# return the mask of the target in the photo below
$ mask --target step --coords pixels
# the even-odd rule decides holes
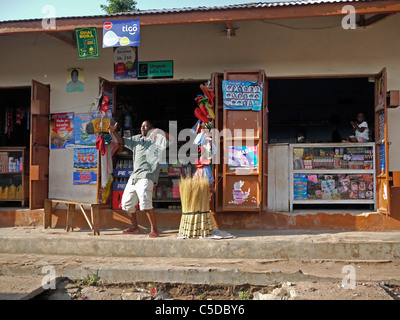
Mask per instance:
[[[160,238],[148,239],[147,234],[133,235],[127,235],[121,234],[121,230],[102,230],[101,236],[93,236],[86,230],[67,232],[62,229],[44,229],[40,227],[23,227],[19,228],[0,228],[0,253],[21,254],[41,254],[110,257],[160,257],[183,258],[224,259],[287,259],[291,260],[306,259],[368,260],[383,260],[400,261],[400,231],[380,232],[344,232],[301,230],[263,231],[255,231],[225,230],[238,237],[234,239],[215,240],[211,239],[193,239],[189,240],[177,239],[177,232],[173,230],[166,230],[162,232]]]

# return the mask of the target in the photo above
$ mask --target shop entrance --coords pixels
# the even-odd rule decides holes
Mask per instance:
[[[32,79],[32,85],[26,87],[0,88],[0,145],[1,159],[0,186],[1,190],[0,207],[12,206],[20,201],[23,207],[29,202],[29,209],[43,208],[45,199],[48,195],[49,147],[48,149],[49,133],[48,117],[50,110],[50,87]]]
[[[120,125],[120,136],[140,134],[140,127],[143,121],[148,120],[157,128],[170,132],[169,121],[176,121],[178,135],[182,129],[192,128],[197,122],[194,112],[196,105],[195,99],[197,95],[202,94],[199,85],[204,84],[209,80],[186,80],[184,81],[155,81],[120,84],[113,83],[116,88],[116,102],[115,119]],[[175,210],[180,208],[180,199],[178,189],[179,175],[194,171],[196,167],[192,165],[168,164],[161,164],[160,178],[158,184],[155,188],[153,198],[153,204],[155,208],[163,210]],[[114,178],[113,207],[117,210],[123,189],[128,177],[118,177]],[[116,154],[115,168],[119,169],[129,168],[132,161],[131,153],[126,149]],[[179,141],[176,136],[177,151],[186,141]]]
[[[0,175],[0,207],[25,206],[25,202],[28,198],[27,187],[28,187],[27,174],[24,164],[29,154],[30,140],[30,109],[31,87],[17,87],[15,88],[0,88],[0,160],[1,164]]]
[[[386,165],[381,166],[382,158],[378,150],[380,143],[384,145],[387,140],[387,133],[381,142],[377,138],[377,120],[376,111],[379,92],[376,90],[384,77],[386,87],[386,74],[384,69],[378,76],[315,78],[269,79],[269,146],[278,150],[280,145],[288,145],[289,199],[291,209],[348,209],[377,210],[388,213],[388,208],[380,205],[381,190],[380,185],[387,169]],[[352,121],[357,122],[357,117],[360,113],[364,116],[364,120],[368,125],[368,134],[363,135],[366,141],[348,143],[349,136],[354,136]],[[386,101],[382,109],[386,114]],[[386,92],[382,84],[382,91]],[[386,120],[382,124],[386,127]]]

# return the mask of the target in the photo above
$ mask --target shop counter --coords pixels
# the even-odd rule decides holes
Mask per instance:
[[[289,162],[290,210],[293,211],[293,206],[297,204],[373,204],[376,211],[376,196],[375,143],[313,143],[309,144],[289,144]]]

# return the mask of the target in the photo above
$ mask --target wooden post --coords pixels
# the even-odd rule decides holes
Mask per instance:
[[[67,220],[66,231],[73,231],[74,226],[73,224],[75,209],[75,204],[68,204],[67,215]]]
[[[44,210],[43,225],[44,229],[52,227],[51,226],[52,206],[52,201],[48,199],[46,199],[44,205]]]
[[[100,231],[99,214],[99,205],[97,204],[95,204],[91,206],[91,216],[93,227],[93,235],[100,235]]]

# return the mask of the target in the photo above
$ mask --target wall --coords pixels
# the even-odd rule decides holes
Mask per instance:
[[[143,27],[139,52],[139,60],[153,60],[174,59],[175,79],[197,79],[208,78],[211,72],[229,69],[264,69],[268,76],[293,76],[349,74],[376,74],[385,66],[388,70],[388,89],[400,89],[400,61],[397,56],[400,49],[398,34],[400,27],[400,15],[398,14],[366,29],[346,30],[341,29],[341,19],[337,17],[263,22],[246,22],[234,23],[237,36],[227,40],[224,24],[213,24],[155,27]],[[40,34],[22,34],[10,36],[0,36],[0,86],[11,86],[30,85],[31,78],[51,85],[51,112],[87,112],[98,93],[98,76],[113,80],[112,49],[100,49],[100,59],[89,61],[78,61],[76,49]],[[95,186],[72,186],[72,166],[73,150],[52,150],[50,156],[50,196],[95,201]],[[392,143],[390,155],[390,170],[400,170],[400,127],[395,125],[400,119],[400,110],[389,110],[389,132]],[[81,93],[65,93],[67,67],[83,67],[85,71],[85,91]]]

